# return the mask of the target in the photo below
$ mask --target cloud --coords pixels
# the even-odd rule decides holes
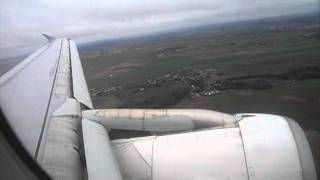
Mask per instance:
[[[60,37],[67,37],[74,38],[81,41],[102,38],[115,38],[125,36],[131,36],[140,34],[173,29],[184,27],[210,23],[233,21],[240,20],[305,12],[312,10],[317,10],[318,0],[220,0],[115,0],[66,0],[62,1],[52,0],[2,0],[0,10],[0,54],[9,55],[8,50],[34,46],[38,46],[46,41],[39,35],[45,33]]]

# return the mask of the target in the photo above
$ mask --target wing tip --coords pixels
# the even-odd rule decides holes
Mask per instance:
[[[51,42],[56,39],[55,37],[45,34],[41,34],[50,42]]]

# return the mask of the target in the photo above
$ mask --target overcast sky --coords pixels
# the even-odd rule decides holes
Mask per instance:
[[[214,23],[250,19],[299,13],[317,11],[319,7],[318,0],[100,0],[36,0],[1,0],[0,5],[0,58],[1,58],[33,49],[46,41],[39,35],[45,33],[59,37],[67,37],[72,38],[79,42],[101,39],[114,38],[138,35],[157,32],[179,28]]]

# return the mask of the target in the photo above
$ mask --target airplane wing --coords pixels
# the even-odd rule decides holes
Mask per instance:
[[[45,35],[48,40],[46,44],[0,78],[0,105],[3,118],[0,124],[0,152],[3,159],[0,163],[0,179],[43,179],[50,178],[62,180],[76,180],[87,179],[91,180],[110,179],[114,180],[127,179],[257,179],[316,179],[315,166],[309,145],[303,132],[297,123],[286,117],[263,114],[239,114],[233,115],[214,111],[190,109],[94,109],[88,90],[79,56],[75,42],[69,39],[62,38],[58,39]],[[152,136],[127,139],[110,140],[108,132],[113,129],[143,131],[151,132]]]
[[[92,109],[93,107],[88,91],[78,52],[75,44],[72,40],[66,39],[57,39],[47,36],[49,42],[1,77],[0,82],[0,95],[1,109],[8,120],[9,125],[28,152],[48,173],[60,179],[81,179],[83,170],[81,166],[80,151],[80,137],[81,109]]]

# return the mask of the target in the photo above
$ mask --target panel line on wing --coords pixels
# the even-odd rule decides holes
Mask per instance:
[[[63,42],[63,41],[62,39],[61,43],[59,55],[59,58],[55,67],[56,67],[55,76],[53,80],[53,81],[50,93],[48,104],[46,110],[45,116],[44,119],[42,126],[42,127],[39,138],[36,149],[34,158],[37,159],[37,158],[39,151],[42,140],[45,124],[46,124],[48,116],[48,113],[51,101],[54,88],[56,79],[57,77],[56,75],[57,73],[59,62],[61,58],[61,54]]]

